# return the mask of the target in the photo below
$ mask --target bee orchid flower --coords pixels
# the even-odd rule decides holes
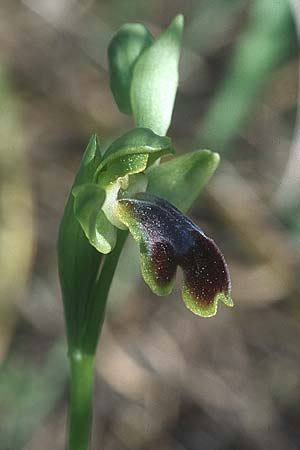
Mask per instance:
[[[159,136],[147,129],[138,128],[130,131],[118,139],[107,150],[98,165],[94,167],[93,181],[75,186],[72,191],[74,198],[74,213],[91,245],[102,254],[108,254],[114,249],[117,239],[117,229],[128,229],[136,241],[140,249],[142,274],[145,281],[153,292],[158,295],[168,295],[172,291],[178,266],[183,270],[183,283],[182,296],[187,307],[196,314],[205,317],[210,317],[216,314],[219,299],[228,306],[234,306],[230,296],[230,276],[224,257],[214,242],[184,214],[165,199],[152,192],[140,192],[141,188],[145,191],[148,184],[147,169],[162,155],[173,152],[169,138]],[[215,159],[215,155],[204,150],[204,155],[199,151],[198,156],[210,156],[205,160],[205,170]],[[180,174],[185,171],[185,180],[191,171],[180,165],[181,157],[176,166],[180,168]],[[164,167],[163,162],[161,165],[152,167],[152,179],[156,168]],[[165,164],[174,164],[176,158]],[[168,175],[175,177],[176,171]],[[153,181],[150,187],[154,188],[155,184]]]
[[[229,272],[224,257],[214,241],[205,235],[203,231],[171,204],[157,196],[149,193],[139,193],[134,198],[119,200],[117,210],[120,218],[128,227],[139,247],[141,258],[142,276],[153,292],[158,295],[167,295],[171,293],[176,275],[177,265],[183,270],[183,281],[182,296],[187,307],[196,314],[205,317],[210,317],[216,314],[219,299],[229,306],[234,306],[230,294],[230,281]]]

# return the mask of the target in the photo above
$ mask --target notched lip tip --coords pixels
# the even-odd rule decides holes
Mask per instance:
[[[196,303],[193,297],[183,292],[183,299],[186,306],[190,311],[196,315],[204,318],[208,318],[213,317],[217,314],[219,303],[220,301],[229,307],[234,307],[234,303],[232,298],[227,294],[223,292],[218,292],[215,296],[211,304],[210,303],[208,307],[202,306],[201,301]]]

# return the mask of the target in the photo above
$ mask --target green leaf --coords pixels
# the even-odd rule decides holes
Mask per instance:
[[[63,297],[68,337],[69,347],[74,348],[80,346],[80,334],[85,318],[84,313],[89,293],[97,275],[102,256],[89,242],[85,235],[81,226],[74,214],[74,198],[71,193],[68,199],[60,226],[58,241],[58,264],[59,274]],[[101,158],[99,143],[97,136],[93,135],[90,140],[83,156],[81,164],[73,185],[73,188],[82,184],[91,182],[94,177],[95,169]]]
[[[108,52],[110,79],[110,86],[116,102],[121,112],[128,114],[132,114],[130,98],[130,90],[133,68],[137,60],[143,51],[151,45],[154,40],[148,30],[142,24],[124,24],[113,38],[108,48]]]
[[[99,178],[101,171],[110,171],[115,172],[115,169],[112,163],[130,155],[137,155],[144,154],[149,155],[148,164],[163,155],[174,152],[172,147],[170,138],[159,136],[149,129],[145,128],[137,128],[129,131],[112,143],[105,153],[103,159],[97,169],[96,178],[101,182],[100,178]],[[134,158],[130,160],[130,165],[134,164]]]
[[[116,231],[113,225],[107,219],[102,209],[105,199],[105,191],[98,185],[90,183],[76,187],[72,191],[74,198],[74,213],[91,245],[95,247],[100,253],[107,254],[112,250],[116,242]]]
[[[148,186],[147,191],[158,195],[171,203],[185,213],[191,206],[216,169],[219,163],[219,155],[208,150],[199,150],[178,157],[157,166],[150,167],[147,172],[148,180]]]
[[[151,129],[156,133],[160,135],[165,135],[170,125],[175,98],[178,85],[178,67],[181,48],[181,44],[183,28],[183,16],[179,15],[173,21],[170,25],[151,46],[144,51],[138,59],[134,67],[131,85],[131,105],[135,122],[137,127],[147,127]]]

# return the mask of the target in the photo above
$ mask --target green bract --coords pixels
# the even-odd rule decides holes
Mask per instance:
[[[124,24],[113,38],[108,49],[108,56],[110,64],[110,86],[116,102],[121,112],[128,114],[132,114],[130,95],[130,90],[133,68],[138,58],[144,50],[152,44],[153,38],[147,29],[142,24]]]
[[[149,128],[160,135],[165,135],[170,125],[175,98],[178,85],[178,69],[181,47],[183,24],[183,16],[178,15],[170,25],[154,42],[148,30],[138,24],[128,24],[122,27],[111,42],[108,53],[110,69],[111,86],[116,101],[121,111],[128,114],[133,113],[136,126]]]
[[[183,23],[183,16],[177,16],[168,28],[155,42],[152,46],[145,50],[138,60],[133,70],[133,74],[131,88],[131,101],[133,113],[137,126],[147,126],[156,132],[162,135],[166,133],[170,125],[176,93],[178,85],[178,68],[181,46]]]

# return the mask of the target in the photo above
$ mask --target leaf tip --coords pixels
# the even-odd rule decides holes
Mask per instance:
[[[205,156],[210,160],[211,164],[215,166],[216,167],[219,165],[220,161],[220,157],[219,153],[213,151],[209,149],[203,149],[198,152],[201,152],[202,157]]]
[[[208,150],[210,153],[212,158],[216,165],[218,165],[220,162],[220,157],[219,153]]]
[[[172,25],[176,26],[180,31],[182,31],[184,26],[184,18],[183,14],[179,14],[173,19],[172,24]]]

